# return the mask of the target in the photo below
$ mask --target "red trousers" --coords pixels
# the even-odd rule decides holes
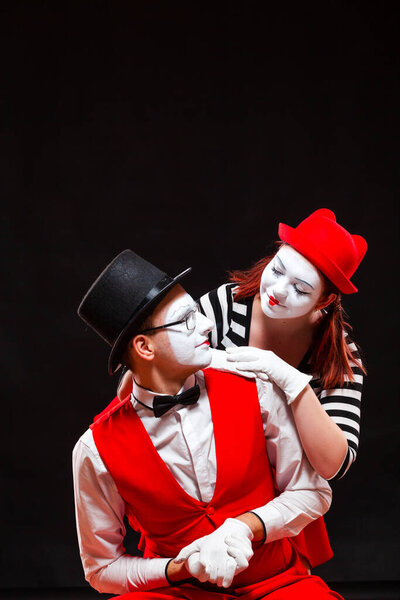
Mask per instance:
[[[290,568],[272,578],[239,588],[231,588],[227,590],[216,586],[200,587],[187,583],[176,587],[165,587],[147,591],[130,592],[115,598],[126,600],[172,600],[176,599],[185,600],[233,600],[239,598],[243,600],[259,600],[263,598],[270,600],[344,600],[341,596],[329,588],[319,577],[308,574],[302,565],[300,566],[297,562]]]

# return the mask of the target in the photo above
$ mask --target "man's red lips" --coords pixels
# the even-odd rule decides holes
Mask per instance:
[[[269,296],[269,304],[272,306],[276,304],[279,305],[279,301],[274,298],[273,296]]]

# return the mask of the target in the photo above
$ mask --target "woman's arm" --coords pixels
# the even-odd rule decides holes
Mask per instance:
[[[312,380],[309,385],[303,380],[299,371],[281,359],[272,352],[248,347],[227,349],[227,361],[233,363],[234,367],[246,375],[253,373],[269,378],[284,391],[288,402],[292,407],[297,428],[306,454],[313,468],[326,479],[341,478],[355,459],[358,446],[362,376],[362,372],[356,365],[352,365],[354,376],[354,382],[347,381],[342,387],[320,391],[316,388],[318,397],[312,388],[319,380]]]
[[[339,472],[348,452],[348,444],[345,434],[326,412],[309,384],[304,389],[291,404],[292,410],[296,425],[303,448],[312,467],[325,479],[331,479]]]
[[[314,378],[310,383],[318,402],[320,406],[334,424],[339,428],[347,443],[346,453],[341,464],[339,464],[338,451],[333,445],[336,439],[336,434],[332,433],[332,427],[328,422],[327,426],[328,438],[332,445],[331,449],[327,450],[329,463],[333,459],[330,469],[331,473],[329,479],[339,479],[345,475],[356,458],[358,449],[360,430],[360,416],[363,381],[363,373],[360,354],[356,345],[345,331],[345,340],[354,358],[358,360],[359,365],[351,360],[350,364],[353,374],[353,382],[346,377],[343,386],[330,389],[321,389],[319,380]],[[314,416],[318,417],[320,409],[315,403],[314,397],[311,404],[310,400],[303,401],[293,410],[297,425],[307,439],[305,443],[312,447],[314,431],[312,426],[308,435],[306,422],[308,410],[314,405]],[[316,434],[315,442],[316,452],[309,450],[314,456],[320,446],[323,453],[327,445],[319,445],[320,436]],[[325,415],[320,415],[321,428],[326,419]],[[333,471],[336,465],[338,470]]]

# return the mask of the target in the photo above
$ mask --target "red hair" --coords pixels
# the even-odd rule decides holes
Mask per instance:
[[[321,273],[324,283],[324,289],[319,300],[323,302],[331,293],[335,294],[335,299],[324,309],[326,313],[321,320],[314,333],[310,359],[311,372],[318,374],[323,388],[327,389],[343,385],[345,381],[354,381],[351,363],[359,368],[365,373],[365,368],[350,349],[345,340],[344,332],[352,329],[349,323],[344,320],[347,316],[341,304],[341,294],[325,275]],[[238,284],[238,289],[235,294],[235,300],[253,297],[259,292],[261,277],[265,268],[275,255],[275,253],[259,260],[248,270],[235,270],[228,273],[230,281]],[[278,249],[282,246],[282,242],[277,242]]]

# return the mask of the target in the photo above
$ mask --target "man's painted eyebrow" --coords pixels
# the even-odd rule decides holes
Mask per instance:
[[[196,307],[189,304],[188,304],[180,307],[179,307],[172,312],[171,317],[171,318],[176,316],[177,315],[181,316],[183,317],[186,313],[195,308]]]
[[[305,281],[299,278],[295,278],[296,280],[301,282],[310,287],[313,289],[315,288],[312,285]]]

